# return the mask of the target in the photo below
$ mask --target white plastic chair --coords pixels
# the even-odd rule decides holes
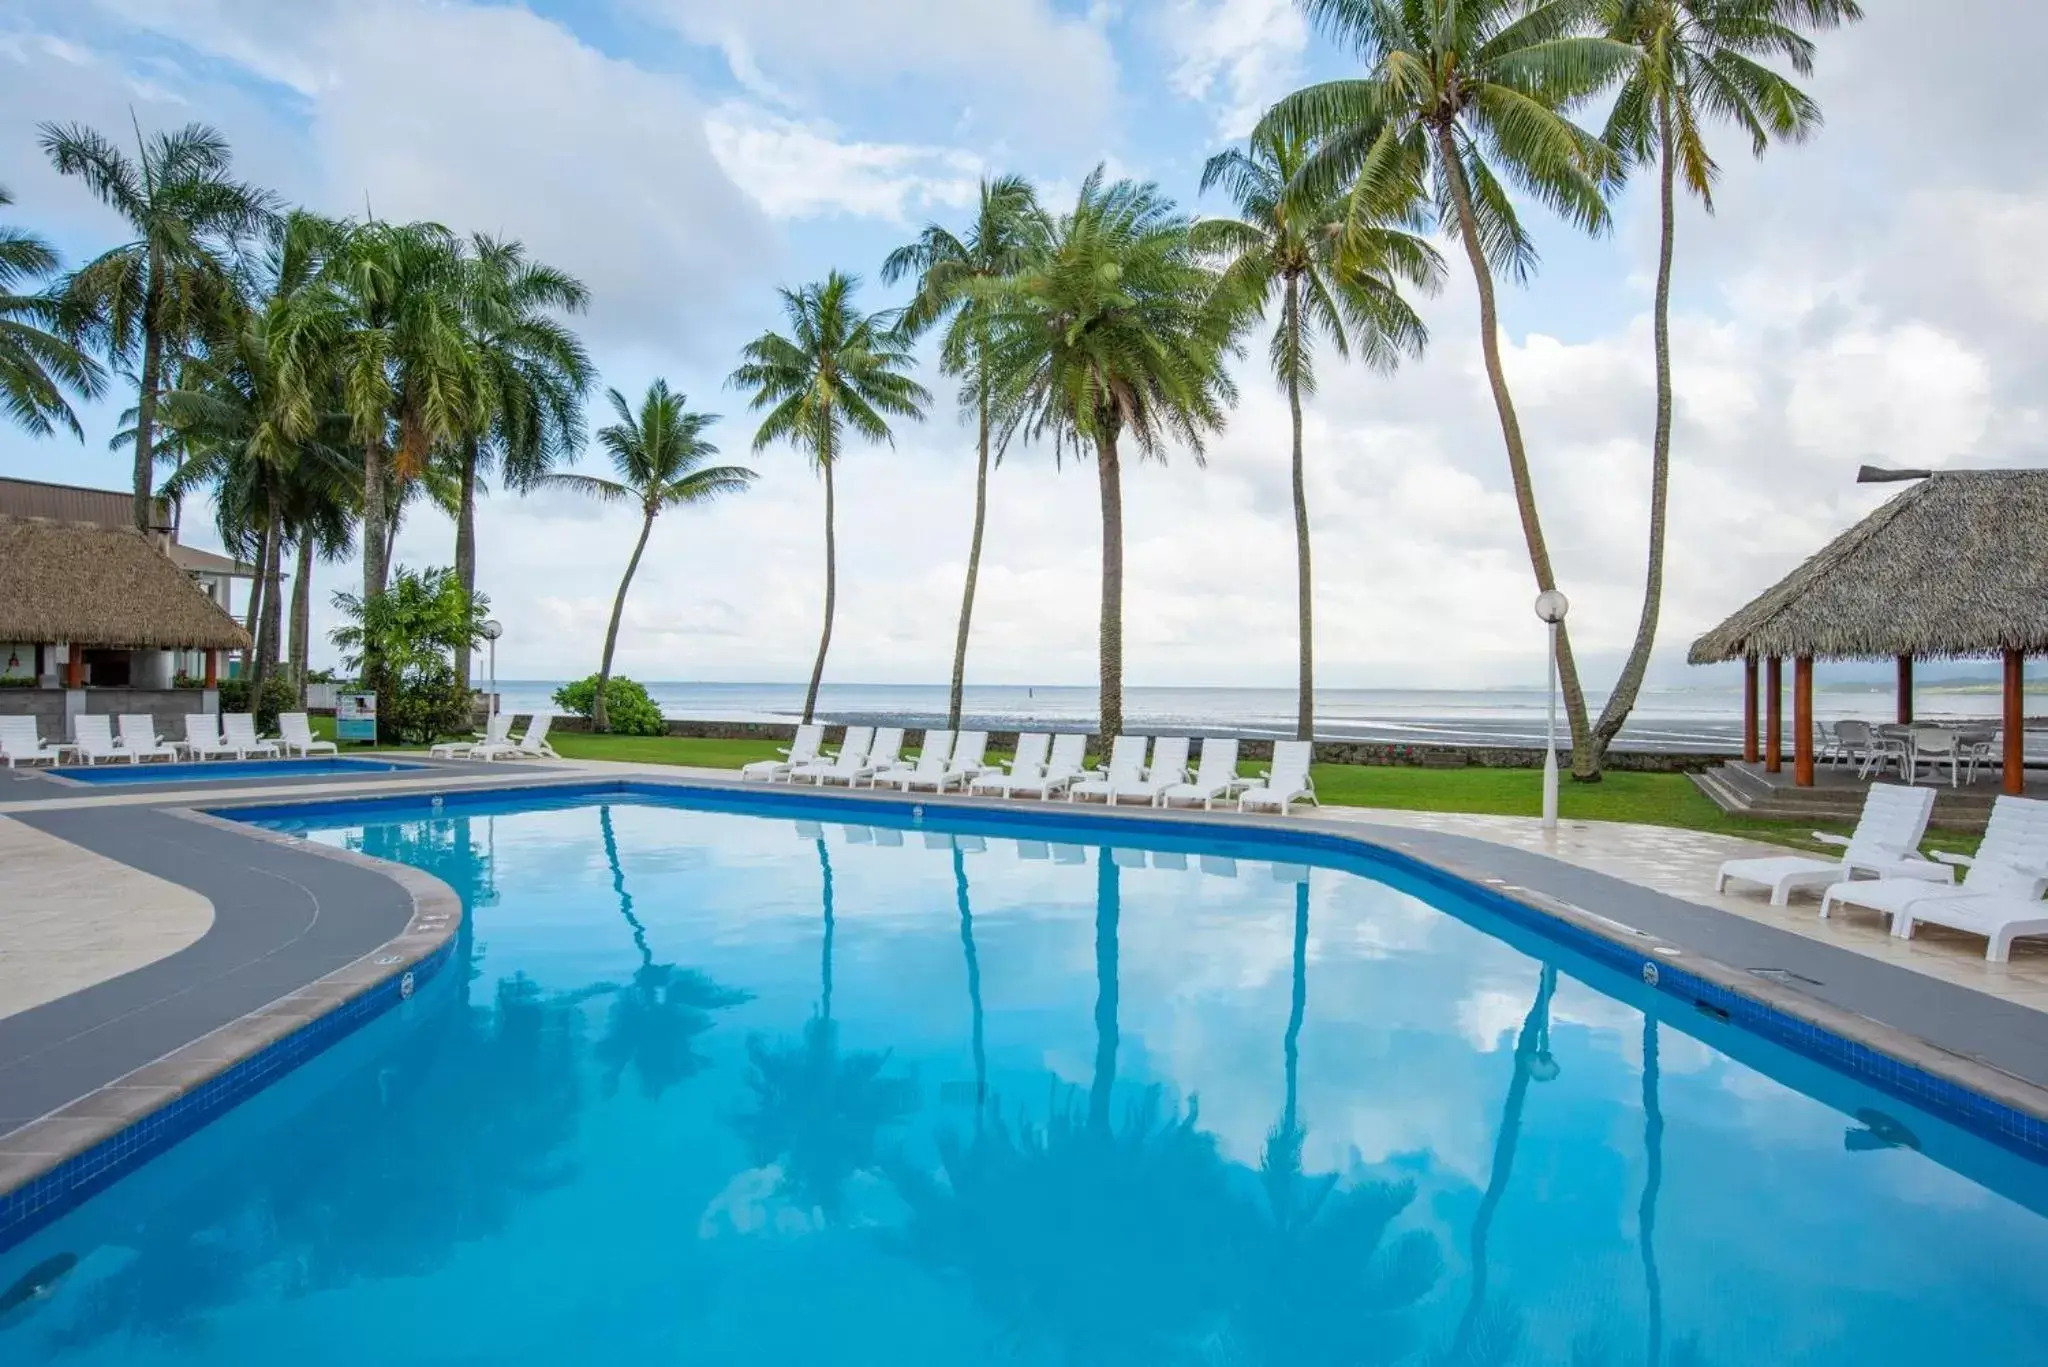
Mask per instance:
[[[118,721],[120,747],[127,752],[132,763],[158,758],[174,762],[178,759],[178,752],[173,746],[160,740],[156,734],[153,715],[145,714],[119,714]]]
[[[330,754],[338,754],[338,746],[335,742],[314,737],[311,731],[308,714],[304,712],[281,712],[278,717],[282,746],[287,754],[295,752],[303,756],[309,756],[318,750]]]
[[[863,779],[873,787],[877,774],[893,769],[899,764],[905,729],[900,727],[882,727],[877,730],[865,761],[851,778],[846,780],[849,787],[857,787]],[[836,776],[826,781],[839,781]]]
[[[503,758],[560,758],[546,739],[551,724],[552,713],[536,713],[521,738],[494,746],[480,744],[471,751],[471,758],[487,761]]]
[[[509,747],[511,734],[516,724],[517,713],[499,712],[488,716],[485,731],[473,740],[441,742],[431,746],[428,753],[430,758],[463,758],[472,756],[475,750],[481,746],[498,747]]]
[[[976,794],[1007,797],[1015,785],[1040,782],[1044,777],[1051,741],[1050,733],[1025,732],[1020,734],[1014,755],[1003,772],[987,774],[972,781],[969,789]]]
[[[1137,800],[1149,805],[1156,805],[1160,795],[1168,788],[1184,784],[1188,779],[1187,763],[1191,742],[1189,737],[1161,737],[1155,741],[1150,763],[1143,780],[1134,785],[1120,786],[1111,797],[1111,801]]]
[[[1909,782],[1917,782],[1922,764],[1927,765],[1929,779],[1938,781],[1940,764],[1946,761],[1950,770],[1950,787],[1957,787],[1964,760],[1964,748],[1958,733],[1945,727],[1914,727],[1908,736],[1910,771]]]
[[[914,762],[899,762],[885,770],[879,771],[871,777],[871,786],[897,786],[907,789],[911,780],[943,774],[949,766],[954,746],[954,730],[938,728],[925,730],[919,754]]]
[[[1843,849],[1839,859],[1790,854],[1728,861],[1719,867],[1714,890],[1720,894],[1731,881],[1768,887],[1772,906],[1785,906],[1794,890],[1821,889],[1854,878],[1908,878],[1943,884],[1952,880],[1950,867],[1927,859],[1917,852],[1931,816],[1936,793],[1931,789],[1873,782],[1868,789],[1854,832],[1848,837],[1813,831],[1814,840]]]
[[[839,751],[829,758],[822,758],[791,770],[790,782],[809,781],[815,786],[822,786],[828,777],[851,779],[865,769],[868,753],[873,743],[875,730],[872,726],[849,726],[846,730]]]
[[[253,754],[268,758],[278,758],[280,749],[276,741],[258,736],[252,713],[224,713],[221,718],[223,743],[244,759]]]
[[[1888,878],[1876,881],[1838,882],[1825,891],[1820,914],[1825,919],[1836,906],[1856,906],[1892,916],[1894,934],[1910,934],[1910,922],[1936,919],[1932,902],[1961,897],[2039,899],[2048,888],[2048,801],[2001,795],[1996,799],[1986,831],[1975,856],[1938,852],[1934,858],[1943,865],[1966,869],[1961,882],[1933,884],[1910,879]]]
[[[1086,774],[1085,756],[1088,735],[1080,733],[1063,733],[1052,737],[1050,756],[1037,777],[1028,779],[1019,778],[1006,784],[1004,792],[1009,797],[1035,797],[1047,801],[1055,793],[1063,792]]]
[[[1310,770],[1312,743],[1305,741],[1275,741],[1271,770],[1260,776],[1260,782],[1239,795],[1239,811],[1245,811],[1272,806],[1285,816],[1294,801],[1304,800],[1315,806],[1320,805],[1314,791]]]
[[[951,755],[945,768],[935,773],[926,772],[921,765],[916,775],[899,781],[904,791],[928,788],[941,793],[955,786],[964,791],[973,780],[988,771],[984,759],[988,736],[986,731],[962,730],[956,737]]]
[[[1150,742],[1148,737],[1120,735],[1114,738],[1108,763],[1091,776],[1075,782],[1067,789],[1067,801],[1072,802],[1085,798],[1101,798],[1107,803],[1114,803],[1117,791],[1138,787],[1144,782],[1145,761]]]
[[[810,764],[818,758],[825,731],[823,724],[805,723],[798,727],[791,746],[777,750],[781,758],[750,762],[740,768],[741,781],[755,780],[772,781],[788,778],[794,768]]]
[[[46,743],[39,738],[35,717],[26,715],[0,716],[0,758],[4,758],[10,769],[18,763],[59,763],[66,752],[76,748],[68,743]]]
[[[111,761],[130,757],[129,752],[117,744],[113,736],[110,718],[103,714],[81,714],[73,719],[75,745],[89,767],[104,759]]]
[[[183,717],[184,738],[170,743],[195,760],[203,760],[211,748],[217,749],[221,742],[219,718],[217,713],[188,713]]]
[[[1227,799],[1243,783],[1237,772],[1239,742],[1233,738],[1207,738],[1203,741],[1195,775],[1191,781],[1171,785],[1161,790],[1158,796],[1159,806],[1171,806],[1175,801],[1201,802],[1205,810],[1212,809],[1216,799]]]

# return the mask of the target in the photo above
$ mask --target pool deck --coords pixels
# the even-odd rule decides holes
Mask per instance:
[[[198,814],[193,807],[622,779],[736,788],[732,771],[560,760],[543,764],[434,763],[422,770],[237,783],[132,785],[90,790],[17,771],[0,775],[0,856],[9,867],[8,901],[0,907],[0,1200],[227,1068],[419,963],[452,936],[460,911],[452,890],[421,873]],[[1937,931],[1899,942],[1868,916],[1818,920],[1812,899],[1783,908],[1711,892],[1714,869],[1725,859],[1782,850],[1733,838],[1658,827],[1575,821],[1547,834],[1535,819],[1335,807],[1285,818],[1287,824],[1368,841],[1452,873],[1610,939],[1621,938],[1736,990],[2002,1101],[2020,1112],[2048,1119],[2048,945],[2022,941],[2009,965],[1986,964],[1980,940]],[[1194,811],[1170,815],[1188,825],[1270,825],[1281,819]],[[924,804],[988,811],[997,803],[923,795]],[[1128,807],[1126,816],[1160,818],[1159,811]],[[902,800],[859,793],[856,802]]]

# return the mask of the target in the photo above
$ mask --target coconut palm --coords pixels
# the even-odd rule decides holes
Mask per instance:
[[[1313,146],[1301,136],[1268,130],[1252,138],[1247,148],[1222,152],[1205,163],[1201,190],[1222,186],[1243,217],[1200,220],[1193,228],[1195,247],[1224,261],[1224,286],[1262,313],[1277,301],[1281,313],[1269,350],[1274,373],[1287,395],[1291,421],[1291,478],[1297,547],[1298,683],[1297,739],[1313,740],[1314,687],[1310,527],[1304,480],[1302,400],[1317,391],[1313,354],[1317,338],[1326,339],[1341,358],[1356,352],[1374,370],[1391,371],[1402,355],[1420,354],[1427,331],[1400,291],[1400,284],[1434,292],[1443,270],[1436,251],[1412,231],[1421,186],[1411,177],[1394,187],[1385,206],[1330,191],[1288,194]]]
[[[626,596],[650,536],[655,518],[664,510],[702,503],[748,488],[757,475],[748,468],[705,463],[719,451],[703,434],[717,416],[689,410],[684,394],[671,392],[662,378],[651,382],[637,415],[618,389],[606,391],[618,421],[599,430],[597,439],[609,454],[618,477],[614,480],[568,472],[535,473],[528,482],[532,487],[574,490],[607,502],[635,503],[643,514],[642,528],[623,575],[607,629],[591,716],[593,730],[606,730],[605,698]]]
[[[133,462],[134,521],[144,531],[150,525],[158,402],[167,364],[213,324],[236,297],[230,261],[242,242],[268,225],[276,209],[272,195],[231,178],[231,153],[220,133],[199,123],[144,138],[138,127],[134,158],[88,126],[40,124],[41,146],[61,175],[79,177],[91,194],[125,220],[133,236],[67,275],[58,288],[72,333],[89,340],[117,367],[139,363]]]
[[[1311,20],[1363,60],[1365,75],[1309,87],[1284,98],[1262,121],[1261,129],[1318,139],[1320,144],[1301,177],[1303,188],[1345,190],[1377,203],[1419,161],[1427,165],[1440,221],[1462,244],[1478,289],[1482,353],[1505,444],[1521,527],[1539,589],[1554,589],[1555,578],[1537,507],[1523,436],[1502,366],[1493,272],[1504,269],[1520,280],[1535,266],[1535,247],[1518,216],[1509,185],[1588,231],[1603,231],[1609,222],[1604,192],[1621,167],[1617,154],[1563,113],[1571,104],[1605,87],[1633,56],[1627,44],[1586,32],[1586,0],[1302,0]],[[1568,634],[1559,628],[1559,668],[1572,738],[1575,775],[1591,776],[1590,726]]]
[[[903,320],[905,331],[913,334],[947,321],[940,348],[941,372],[962,377],[959,406],[974,417],[978,431],[975,508],[950,687],[947,727],[960,725],[966,657],[984,533],[989,470],[1002,453],[991,448],[993,381],[990,366],[992,310],[987,299],[970,291],[970,283],[992,281],[1021,269],[1044,238],[1047,225],[1031,184],[1019,175],[981,180],[976,216],[964,239],[938,224],[928,224],[915,241],[890,253],[881,270],[886,284],[915,273],[918,291]]]
[[[0,404],[17,424],[37,437],[50,435],[60,424],[82,439],[83,433],[65,395],[68,391],[82,398],[96,398],[104,384],[104,373],[95,361],[59,331],[59,303],[50,293],[16,293],[17,287],[57,273],[58,255],[44,240],[22,229],[0,224]],[[0,185],[0,207],[14,203],[12,195]]]
[[[1219,299],[1219,275],[1192,246],[1188,220],[1153,185],[1124,180],[1106,184],[1100,165],[1084,180],[1073,210],[1059,218],[1042,250],[1018,273],[976,290],[994,303],[992,367],[997,379],[994,407],[1005,416],[1005,432],[1051,441],[1056,455],[1092,456],[1097,468],[1102,526],[1100,619],[1100,731],[1107,737],[1122,726],[1122,459],[1127,452],[1163,461],[1170,441],[1184,443],[1200,464],[1205,436],[1221,429],[1235,390],[1224,366],[1238,312]]]
[[[456,525],[455,571],[466,592],[475,592],[475,504],[479,473],[495,464],[508,488],[523,489],[563,459],[573,459],[582,441],[582,403],[595,371],[579,338],[555,315],[580,313],[588,306],[588,289],[572,275],[529,259],[523,244],[479,234],[471,239],[466,256],[467,280],[463,295],[472,350],[477,358],[482,393],[459,450],[460,488]],[[466,686],[470,678],[470,650],[458,650],[454,670]]]
[[[1675,194],[1679,178],[1711,214],[1718,168],[1705,143],[1705,125],[1711,120],[1727,121],[1748,134],[1753,154],[1761,157],[1773,140],[1802,141],[1820,127],[1820,109],[1806,94],[1762,62],[1780,56],[1802,76],[1812,71],[1813,45],[1799,30],[1802,26],[1830,27],[1863,17],[1856,0],[1599,0],[1597,23],[1607,35],[1635,51],[1602,137],[1632,163],[1657,162],[1660,233],[1653,317],[1656,389],[1646,583],[1636,636],[1617,681],[1593,727],[1590,748],[1597,764],[1634,707],[1654,647],[1661,606],[1673,405],[1669,332],[1669,309],[1675,234]]]
[[[746,346],[727,384],[750,393],[750,409],[767,411],[752,442],[757,452],[783,440],[809,458],[824,480],[826,581],[823,630],[804,705],[803,722],[811,722],[831,638],[836,601],[834,473],[849,431],[871,442],[893,443],[889,417],[922,420],[930,394],[907,374],[914,363],[908,339],[885,314],[862,314],[853,303],[859,279],[833,270],[824,281],[781,293],[789,334],[767,332]]]

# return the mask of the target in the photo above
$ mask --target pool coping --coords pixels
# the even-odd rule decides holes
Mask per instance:
[[[628,793],[637,788],[714,797],[800,798],[856,812],[863,806],[909,809],[914,823],[929,809],[996,819],[1108,818],[1141,827],[1306,837],[1312,848],[1361,850],[1499,909],[1539,934],[1645,982],[1872,1085],[1952,1118],[2039,1161],[2048,1158],[2048,1087],[1869,1017],[1445,855],[1405,828],[1312,816],[1000,801],[963,796],[821,788],[645,773],[527,771],[490,783],[466,782],[445,794],[471,800],[528,792]],[[405,930],[353,961],[0,1138],[0,1251],[75,1206],[406,996],[443,964],[464,916],[460,898],[446,883],[420,870],[265,829],[231,813],[371,803],[411,805],[443,795],[426,788],[371,793],[294,788],[259,797],[245,794],[195,809],[189,790],[163,805],[165,813],[367,869],[397,883],[414,902]],[[1823,1038],[1841,1043],[1843,1050],[1814,1055]],[[1770,1023],[1771,1016],[1794,1025],[1795,1038]]]
[[[151,763],[131,760],[124,771],[116,761],[103,765],[64,765],[36,771],[36,776],[82,795],[127,790],[149,790],[161,784],[160,792],[189,791],[175,786],[182,781],[204,783],[233,781],[236,776],[255,781],[264,777],[258,773],[195,780],[184,774],[166,778],[108,780],[103,782],[79,778],[65,769],[139,773],[212,764],[219,768],[251,762],[242,760],[202,761],[179,760],[162,763]],[[355,776],[372,781],[378,776],[434,768],[430,763],[385,758],[371,754],[349,756],[287,757],[257,763],[305,762],[316,759],[350,765],[379,766],[310,773],[276,774],[277,782]]]

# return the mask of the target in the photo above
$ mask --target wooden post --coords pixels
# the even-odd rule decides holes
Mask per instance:
[[[1897,656],[1896,719],[1899,725],[1909,725],[1914,721],[1913,673],[1913,657],[1909,655]]]
[[[79,689],[85,686],[84,662],[82,648],[74,642],[67,646],[66,687],[70,689]]]
[[[2023,795],[2025,791],[2025,755],[2024,656],[2022,651],[2007,649],[2003,658],[2003,722],[2002,791],[2011,795]]]
[[[1744,762],[1753,763],[1759,760],[1758,719],[1759,663],[1755,656],[1744,658],[1743,731],[1742,736]]]
[[[1772,656],[1766,661],[1766,708],[1764,765],[1766,772],[1775,773],[1782,771],[1782,657]]]
[[[204,688],[211,689],[218,687],[218,664],[219,652],[215,650],[206,650],[205,655]]]
[[[1812,787],[1815,781],[1813,708],[1812,703],[1813,679],[1813,661],[1811,656],[1795,657],[1793,699],[1794,755],[1795,786]]]

